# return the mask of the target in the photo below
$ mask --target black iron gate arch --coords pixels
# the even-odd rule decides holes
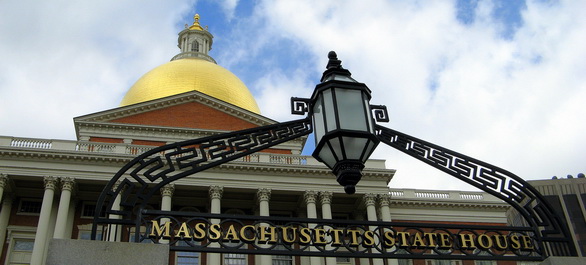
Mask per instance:
[[[117,172],[105,187],[97,202],[91,236],[94,241],[101,232],[103,240],[119,239],[122,233],[126,240],[149,240],[156,242],[165,239],[171,250],[207,252],[290,255],[389,258],[542,260],[548,256],[577,256],[567,225],[557,215],[551,206],[530,184],[506,170],[442,147],[376,124],[375,135],[378,140],[421,161],[503,200],[517,210],[527,223],[527,227],[499,226],[471,226],[440,224],[417,224],[411,223],[328,220],[193,213],[147,210],[148,203],[163,186],[177,180],[236,159],[240,159],[254,153],[308,134],[313,132],[310,103],[308,99],[292,98],[292,110],[294,114],[307,114],[307,118],[255,128],[169,144],[148,151],[136,157]],[[199,226],[200,231],[208,231],[215,225],[219,233],[227,233],[239,236],[238,240],[221,238],[194,240],[193,228]],[[386,110],[383,106],[371,106],[376,122],[388,121]],[[274,227],[275,242],[264,241],[258,227]],[[303,231],[309,235],[308,242],[302,242]],[[241,249],[242,244],[252,244],[252,249]],[[451,244],[442,245],[437,242],[444,239]],[[217,242],[221,247],[213,247],[210,242]],[[223,231],[222,225],[234,230]],[[290,242],[292,236],[301,241]],[[217,220],[221,224],[211,223],[212,219]],[[180,231],[173,235],[168,231]],[[311,252],[310,244],[316,244]],[[158,227],[165,222],[170,225]],[[176,244],[180,240],[185,244]]]

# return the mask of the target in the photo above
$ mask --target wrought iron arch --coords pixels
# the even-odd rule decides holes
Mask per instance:
[[[151,198],[164,186],[177,180],[207,169],[238,159],[265,149],[303,136],[312,132],[311,118],[297,120],[196,139],[169,144],[152,149],[136,157],[119,170],[104,188],[97,201],[92,230],[92,240],[96,239],[98,226],[117,225],[130,225],[139,226],[137,215],[140,216],[140,210],[135,213],[136,209],[144,209],[148,204]],[[138,228],[135,235],[138,236]]]
[[[145,208],[153,196],[165,185],[177,180],[290,140],[312,133],[311,118],[303,119],[175,143],[155,148],[140,155],[127,164],[111,179],[102,192],[98,200],[92,228],[92,239],[96,239],[98,226],[126,225],[135,227],[135,238],[139,237],[140,213],[132,210]],[[542,258],[550,255],[567,256],[575,256],[576,252],[567,226],[556,214],[551,206],[536,189],[519,177],[503,169],[445,148],[376,124],[377,137],[382,142],[490,194],[506,202],[518,211],[533,230],[533,234],[539,245],[536,251]],[[384,111],[376,121],[386,121],[387,113],[381,106],[375,106],[372,111],[378,112]],[[303,99],[297,99],[295,106]],[[323,252],[315,255],[325,255]]]

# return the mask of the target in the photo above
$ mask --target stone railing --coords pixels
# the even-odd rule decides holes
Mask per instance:
[[[153,146],[136,145],[120,143],[106,143],[83,141],[55,140],[47,139],[23,138],[0,136],[0,148],[5,147],[36,149],[43,149],[81,152],[100,153],[123,154],[137,156],[155,147]],[[236,162],[257,163],[283,164],[296,165],[304,165],[308,164],[308,159],[314,159],[307,156],[280,154],[260,153],[256,153],[235,160]],[[164,155],[163,151],[160,155]],[[314,161],[312,164],[316,164]]]
[[[390,189],[389,193],[392,198],[399,199],[427,200],[432,199],[436,199],[444,201],[473,201],[496,202],[500,201],[500,200],[488,194],[483,192],[465,191],[453,191],[431,190],[400,189]]]

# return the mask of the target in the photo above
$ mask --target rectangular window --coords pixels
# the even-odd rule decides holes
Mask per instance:
[[[199,265],[199,253],[197,252],[176,251],[176,260],[175,264],[178,265]],[[189,246],[186,242],[182,241],[178,241],[177,244],[179,246]]]
[[[352,263],[352,259],[349,257],[336,257],[336,264],[341,265],[351,265]]]
[[[10,259],[8,264],[29,264],[31,259],[34,242],[34,240],[28,239],[14,239],[13,244],[10,255]]]
[[[95,203],[85,203],[84,201],[81,214],[81,217],[88,218],[93,218],[95,213],[96,205]],[[100,217],[105,217],[105,207],[102,207],[102,211],[100,215]]]
[[[411,265],[413,264],[411,259],[398,259],[398,265]]]
[[[21,199],[18,211],[19,214],[31,214],[36,215],[40,214],[42,205],[42,201],[38,200],[28,199]]]
[[[245,254],[227,253],[228,254],[224,254],[224,265],[246,265],[246,256]]]
[[[293,260],[292,256],[282,255],[273,255],[272,258],[272,265],[293,265]],[[281,245],[279,245],[274,248],[276,250],[286,250],[288,249]]]

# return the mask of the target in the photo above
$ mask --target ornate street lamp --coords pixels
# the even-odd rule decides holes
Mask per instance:
[[[350,194],[355,193],[355,185],[360,181],[364,164],[379,143],[374,133],[374,121],[370,109],[369,103],[371,96],[371,92],[367,86],[354,80],[348,70],[342,68],[335,52],[331,51],[328,55],[329,59],[326,70],[323,74],[320,83],[316,86],[310,101],[310,111],[313,121],[316,146],[312,156],[329,167],[337,177],[337,182],[344,187],[345,193]]]

